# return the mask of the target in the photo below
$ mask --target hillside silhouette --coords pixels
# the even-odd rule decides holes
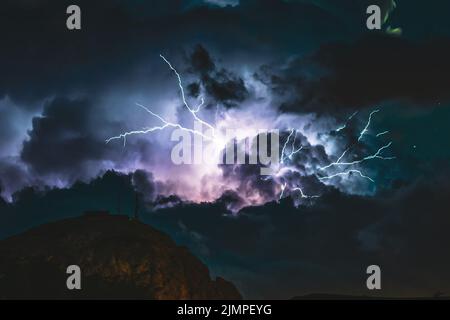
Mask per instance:
[[[110,215],[106,213],[96,213],[43,225],[16,236],[0,241],[0,299],[185,299],[241,299],[241,295],[231,283],[219,277],[212,281],[207,267],[184,247],[177,246],[170,237],[151,227],[136,220],[131,220],[126,216]],[[66,286],[66,267],[74,264],[80,266],[82,274],[81,290],[68,290]]]

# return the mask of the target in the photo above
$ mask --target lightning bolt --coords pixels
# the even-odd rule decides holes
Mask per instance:
[[[323,167],[319,167],[319,170],[325,170],[337,166],[350,166],[357,165],[370,160],[376,159],[387,160],[392,160],[396,157],[387,157],[381,155],[383,151],[391,146],[393,142],[389,142],[389,143],[381,147],[373,154],[365,157],[358,160],[347,162],[343,162],[342,160],[350,149],[347,149],[340,155],[336,161],[329,164]],[[355,169],[339,172],[326,176],[318,176],[319,181],[328,180],[340,176],[348,176],[353,174],[357,174],[362,178],[366,179],[372,182],[375,182],[372,178],[368,176],[363,174],[360,170]],[[358,142],[362,139],[365,133],[366,134],[371,123],[372,117],[375,113],[379,112],[379,108],[370,113],[368,120],[364,128],[359,135]],[[386,134],[390,131],[385,131],[375,135],[378,137]]]
[[[173,123],[166,120],[143,105],[138,103],[135,104],[140,107],[153,116],[159,119],[163,124],[162,126],[158,126],[147,128],[142,129],[144,130],[135,130],[123,133],[106,139],[106,144],[113,140],[123,139],[124,143],[124,147],[126,144],[126,140],[127,136],[139,134],[147,134],[152,132],[157,131],[163,130],[169,127],[176,128],[195,134],[199,135],[208,140],[212,139],[211,137],[207,136],[201,132],[192,129],[186,128],[177,123]]]
[[[349,162],[340,162],[340,161],[345,154],[346,150],[343,154],[338,160],[338,161],[334,162],[329,165],[325,167],[319,169],[323,170],[332,166],[349,166],[359,164],[366,161],[374,159],[388,160],[392,160],[397,158],[395,157],[385,157],[380,155],[383,150],[389,148],[392,144],[392,142],[389,142],[389,143],[383,146],[377,150],[377,152],[371,155],[365,157],[361,159]]]
[[[345,124],[335,130],[337,132],[339,132],[343,130],[347,127],[348,122],[359,112],[357,111],[356,111],[351,115],[349,116]]]
[[[197,108],[192,111],[195,113],[199,112],[201,108],[204,104],[204,98],[202,97],[200,97],[201,102],[200,103],[197,107]]]
[[[211,129],[214,135],[215,128],[213,126],[199,118],[197,115],[198,111],[200,110],[200,106],[203,105],[203,101],[201,104],[198,108],[194,109],[191,108],[187,102],[185,96],[184,89],[182,84],[182,80],[180,75],[178,72],[166,58],[161,54],[160,55],[160,56],[166,63],[169,67],[175,74],[178,80],[178,84],[181,94],[182,100],[185,106],[192,115],[194,119],[205,125]]]
[[[396,159],[396,157],[385,157],[380,155],[383,150],[388,148],[392,145],[392,141],[378,149],[377,152],[372,155],[367,156],[361,159],[350,162],[341,162],[342,159],[348,151],[350,149],[346,149],[338,159],[334,162],[333,162],[326,166],[318,168],[321,170],[324,170],[329,168],[333,166],[349,166],[359,164],[366,161],[374,159],[391,160]]]
[[[287,183],[285,183],[281,185],[281,192],[279,198],[279,200],[281,200],[284,194],[285,188],[286,190]]]
[[[302,150],[303,150],[303,145],[300,146],[300,147],[296,149],[295,146],[296,139],[297,135],[297,131],[295,131],[295,133],[291,148],[291,152],[288,156],[289,159],[292,159],[293,155],[294,155]]]
[[[338,165],[342,159],[349,150],[350,149],[346,149],[341,155],[335,162],[329,164],[329,165],[322,167],[318,168],[321,170],[324,170],[329,168],[335,165]]]
[[[340,172],[329,176],[319,177],[317,178],[320,180],[328,180],[338,176],[346,176],[350,175],[354,173],[358,174],[361,177],[370,180],[371,182],[375,182],[373,179],[363,174],[360,170],[353,169],[345,172]]]
[[[382,136],[388,133],[390,132],[388,131],[384,131],[379,133],[375,136],[378,137]]]
[[[365,133],[366,134],[370,125],[372,118],[372,116],[380,111],[381,110],[377,109],[373,111],[372,111],[369,116],[368,120],[365,127],[364,128],[361,132],[358,139],[358,143],[363,137]]]
[[[324,167],[319,168],[320,170],[324,170],[333,166],[350,166],[362,163],[362,162],[374,159],[391,160],[395,159],[395,157],[385,157],[380,155],[383,150],[391,146],[392,142],[387,143],[389,144],[383,146],[377,150],[377,152],[371,155],[355,161],[349,162],[341,162],[342,158],[344,157],[346,153],[349,149],[345,150],[342,155],[338,159],[338,160]],[[351,169],[351,170],[340,172],[327,176],[318,176],[319,181],[328,180],[338,176],[347,176],[356,173],[362,178],[364,178],[372,182],[376,182],[373,179],[365,175],[359,170]]]
[[[220,141],[215,136],[216,129],[213,125],[200,118],[198,114],[205,103],[204,98],[200,97],[200,103],[195,107],[191,107],[186,99],[185,93],[181,76],[169,61],[160,53],[160,58],[164,61],[175,75],[178,81],[178,85],[183,105],[195,121],[197,121],[211,130],[211,134],[207,135],[200,131],[185,127],[179,123],[169,121],[160,115],[152,111],[148,107],[136,102],[137,106],[162,123],[158,126],[148,127],[142,129],[129,131],[106,139],[106,143],[116,140],[123,139],[123,144],[125,147],[128,136],[137,135],[142,135],[171,128],[177,128],[200,136],[205,139],[216,143]],[[322,171],[332,167],[349,166],[354,166],[373,159],[390,160],[395,159],[395,157],[382,156],[383,151],[391,146],[392,142],[391,142],[379,148],[375,153],[353,161],[343,161],[351,148],[346,149],[336,160],[323,167],[317,168]],[[263,180],[271,179],[281,187],[280,200],[285,194],[287,189],[290,189],[291,194],[299,191],[301,199],[308,199],[319,198],[320,195],[307,195],[300,186],[289,186],[287,182],[282,183],[284,177],[289,171],[300,172],[295,166],[289,165],[279,167],[278,172],[272,176]],[[292,160],[294,155],[303,150],[303,146],[296,147],[297,129],[289,129],[290,131],[281,151],[281,164],[288,160]],[[320,181],[329,180],[339,176],[349,176],[354,174],[369,181],[374,182],[372,178],[364,174],[359,170],[351,168],[345,171],[339,172],[324,176],[315,174]],[[372,111],[369,115],[366,125],[360,133],[357,141],[360,142],[370,127],[373,115],[381,110],[377,109]],[[358,113],[358,110],[348,117],[346,123],[335,131],[338,132],[346,128],[348,124]],[[382,136],[388,133],[389,131],[377,133],[376,137]]]
[[[307,195],[303,192],[302,188],[298,187],[296,187],[292,189],[292,191],[296,191],[300,192],[301,198],[307,199],[314,198],[318,198],[321,196],[317,195]]]
[[[294,155],[302,150],[303,150],[303,146],[298,147],[296,150],[295,145],[297,135],[297,131],[295,129],[291,129],[291,131],[284,144],[281,153],[281,164],[284,164],[284,160],[286,159],[290,159],[291,160]],[[294,135],[291,146],[291,150],[289,154],[285,155],[287,146],[290,140],[290,138]],[[295,136],[294,134],[295,132]]]
[[[303,189],[297,186],[291,189],[292,192],[299,192],[302,199],[307,199],[318,198],[321,196],[317,195],[306,195],[303,190]],[[287,183],[285,183],[281,185],[281,192],[279,198],[279,200],[281,200],[287,187]]]
[[[111,137],[106,140],[106,144],[114,140],[123,139],[124,143],[124,147],[126,145],[127,137],[133,135],[140,135],[163,130],[167,128],[176,128],[195,134],[199,135],[208,140],[215,140],[215,129],[212,125],[201,119],[197,115],[204,103],[203,97],[200,98],[201,102],[196,108],[191,108],[186,99],[181,77],[177,70],[171,64],[161,53],[160,56],[163,60],[175,74],[178,80],[178,84],[180,91],[183,104],[193,117],[195,120],[211,129],[212,135],[208,136],[201,132],[193,129],[187,128],[178,123],[175,123],[168,121],[161,116],[157,114],[152,111],[147,107],[137,102],[136,105],[144,110],[148,113],[162,122],[163,125],[145,128],[141,130],[134,130],[122,133],[116,136]]]
[[[323,171],[332,167],[341,166],[354,166],[373,159],[390,160],[396,159],[393,157],[382,156],[382,152],[386,149],[392,146],[392,142],[389,143],[379,148],[375,153],[353,161],[342,161],[351,148],[344,150],[337,160],[325,166],[319,168],[319,170]],[[296,149],[295,145],[297,133],[295,129],[290,129],[290,132],[285,142],[281,151],[281,163],[284,164],[286,159],[292,159],[293,155],[302,150],[303,145]],[[326,176],[320,175],[316,175],[320,181],[330,180],[336,177],[356,175],[373,183],[375,182],[374,179],[366,175],[360,170],[352,168],[348,170],[331,174]],[[364,128],[360,133],[358,140],[358,143],[368,131],[374,114],[381,110],[377,109],[371,112]],[[288,171],[298,171],[297,169],[291,166],[283,166],[273,178],[280,178]],[[297,191],[300,192],[301,198],[316,198],[321,196],[315,195],[310,196],[305,194],[301,188],[297,186],[294,188],[290,188],[291,192]],[[283,197],[286,191],[289,187],[286,182],[281,185],[281,191],[279,199]],[[359,112],[354,112],[348,119],[345,125],[335,130],[338,132],[344,129],[348,122]],[[378,134],[377,137],[387,134],[390,131],[385,131]],[[293,137],[290,147],[288,147],[292,137]],[[290,152],[286,151],[290,148]]]
[[[290,140],[290,138],[293,134],[294,133],[294,129],[291,129],[291,131],[284,144],[281,152],[281,164],[284,164],[285,155],[285,151]]]

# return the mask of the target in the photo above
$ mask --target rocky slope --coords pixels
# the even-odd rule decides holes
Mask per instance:
[[[73,298],[88,299],[116,298],[125,299],[241,299],[240,294],[232,284],[219,277],[215,280],[211,280],[208,268],[189,252],[186,248],[177,246],[168,236],[138,221],[130,220],[125,216],[117,216],[105,214],[94,214],[41,226],[19,235],[0,241],[0,299],[26,298],[55,299],[69,299]],[[68,290],[66,286],[66,268],[70,265],[78,265],[81,269],[81,290]]]

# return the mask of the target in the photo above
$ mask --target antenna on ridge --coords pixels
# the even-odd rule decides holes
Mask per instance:
[[[135,192],[135,201],[134,214],[134,218],[135,220],[139,220],[139,193],[137,192]]]

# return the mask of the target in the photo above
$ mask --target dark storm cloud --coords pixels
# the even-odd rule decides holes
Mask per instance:
[[[0,22],[0,33],[2,40],[2,49],[0,53],[0,68],[4,76],[0,80],[0,96],[9,95],[12,99],[27,102],[41,99],[55,94],[60,95],[78,92],[96,93],[106,88],[112,83],[121,83],[146,61],[156,58],[161,51],[169,52],[201,42],[224,52],[242,52],[251,60],[266,55],[270,51],[284,52],[288,49],[303,47],[335,37],[331,32],[343,34],[347,29],[343,20],[333,18],[333,13],[308,2],[296,3],[287,3],[280,0],[242,1],[239,6],[223,8],[219,6],[201,5],[190,6],[189,1],[174,0],[145,2],[139,1],[76,1],[82,10],[82,30],[69,32],[66,27],[66,8],[73,2],[40,0],[34,1],[18,0],[2,2],[2,18]],[[216,70],[214,77],[206,74],[209,90],[218,97],[228,99],[237,82],[240,89],[239,81],[223,70]],[[295,30],[297,41],[292,42],[292,33],[285,30]]]
[[[14,202],[2,206],[3,201],[0,201],[0,218],[1,222],[0,233],[1,238],[22,232],[30,227],[69,217],[78,216],[86,211],[93,210],[107,210],[112,213],[133,212],[135,203],[135,191],[131,181],[132,175],[118,174],[109,170],[103,175],[91,181],[89,184],[78,182],[66,189],[48,188],[44,190],[33,187],[27,187],[14,194]]]
[[[63,98],[58,98],[46,104],[42,116],[33,118],[33,126],[29,133],[30,136],[28,140],[24,142],[21,157],[24,162],[30,165],[33,170],[42,174],[58,172],[75,172],[84,171],[88,165],[86,162],[91,161],[100,160],[106,152],[107,148],[104,142],[101,143],[92,136],[90,117],[93,113],[93,104],[87,100],[71,100]]]
[[[108,84],[116,82],[138,63],[142,61],[143,50],[148,52],[148,41],[142,40],[155,38],[157,20],[139,14],[139,9],[148,8],[149,4],[141,4],[135,1],[95,1],[76,1],[82,9],[82,29],[78,31],[69,31],[66,27],[66,8],[73,2],[69,1],[50,1],[44,0],[32,1],[21,0],[17,1],[7,1],[2,4],[2,18],[0,24],[0,30],[3,42],[0,54],[0,67],[4,76],[0,81],[0,95],[8,95],[17,100],[28,101],[39,99],[55,94],[62,95],[80,91],[93,93],[103,88]],[[179,2],[174,0],[151,5],[151,10],[143,10],[148,14],[170,14],[171,10],[179,11]],[[141,22],[150,20],[150,23]]]
[[[127,49],[130,49],[129,30],[112,21],[127,21],[127,16],[122,8],[116,4],[111,3],[104,6],[83,1],[77,2],[83,9],[84,28],[78,32],[70,32],[65,28],[66,8],[70,3],[66,1],[51,1],[41,0],[32,2],[24,1],[6,1],[2,6],[3,12],[0,27],[3,43],[0,55],[0,63],[3,75],[8,75],[0,80],[0,95],[8,95],[17,100],[28,101],[45,98],[49,95],[57,94],[61,95],[77,91],[96,91],[108,79],[117,81],[117,75],[123,73],[125,68],[130,68],[128,64],[120,62],[127,56]]]
[[[277,59],[294,54],[310,52],[320,45],[332,40],[356,37],[365,31],[365,8],[370,4],[378,4],[387,12],[391,6],[391,0],[368,1],[334,0],[312,1],[244,0],[234,7],[209,6],[202,2],[174,0],[162,1],[76,1],[82,10],[82,31],[68,31],[65,26],[67,16],[65,12],[71,1],[27,0],[8,0],[2,2],[2,18],[0,22],[0,35],[2,39],[2,49],[0,53],[0,69],[4,75],[0,80],[0,96],[9,95],[12,99],[28,102],[42,99],[54,94],[61,95],[77,92],[97,93],[114,83],[122,83],[131,77],[139,77],[135,72],[147,61],[157,59],[159,52],[171,52],[192,46],[199,42],[224,54],[241,54],[242,60],[257,61],[264,58]],[[241,99],[244,95],[233,96],[233,90],[243,88],[239,80],[223,70],[216,70],[217,75],[209,79],[209,90],[219,98]],[[434,25],[431,15],[419,17],[424,29]],[[428,11],[442,13],[441,6],[426,6]],[[396,11],[407,12],[407,5],[400,4]]]
[[[237,216],[223,215],[224,210],[213,205],[187,205],[161,210],[147,218],[157,223],[173,234],[177,233],[177,221],[182,220],[185,228],[202,235],[202,243],[208,254],[202,257],[213,265],[221,260],[220,270],[228,270],[228,277],[241,285],[243,292],[251,297],[288,298],[297,295],[321,292],[336,292],[352,294],[365,294],[366,267],[376,263],[382,267],[384,283],[383,296],[393,296],[408,293],[417,296],[431,296],[438,291],[449,290],[450,279],[447,271],[450,266],[450,257],[441,245],[450,242],[448,231],[450,220],[445,210],[449,205],[447,194],[450,190],[449,182],[440,180],[423,183],[384,196],[384,200],[380,199],[351,196],[332,191],[319,199],[317,205],[295,208],[287,197],[280,204],[270,203],[261,207],[244,208]],[[197,242],[191,248],[199,247]],[[184,238],[189,243],[193,240]]]
[[[13,158],[0,159],[0,201],[4,201],[2,200],[5,199],[11,200],[11,191],[15,191],[34,184],[38,184],[41,182],[37,179],[32,177],[29,173],[26,167],[20,163],[19,159]]]
[[[245,200],[240,196],[238,192],[231,190],[227,190],[215,201],[218,203],[224,205],[227,209],[227,210],[235,212],[236,211],[244,206],[245,206]]]
[[[252,164],[225,164],[220,166],[223,175],[223,179],[226,181],[239,183],[239,187],[237,189],[238,194],[245,199],[251,198],[253,195],[257,194],[265,199],[269,198],[273,198],[276,192],[275,190],[276,184],[271,180],[264,180],[261,174],[261,166]]]
[[[118,132],[123,124],[107,121],[99,113],[103,112],[99,105],[98,101],[85,98],[56,98],[47,102],[41,115],[33,118],[32,127],[28,133],[28,137],[24,142],[20,157],[27,169],[30,177],[48,177],[56,180],[61,179],[68,183],[72,183],[79,179],[83,180],[90,179],[101,173],[113,168],[119,169],[123,168],[127,169],[128,162],[142,162],[151,163],[153,158],[154,146],[151,142],[142,140],[134,140],[129,142],[129,148],[118,148],[105,143],[105,137],[111,128]]]
[[[193,51],[189,58],[191,66],[193,71],[198,73],[202,75],[204,75],[208,74],[216,69],[216,66],[212,59],[212,58],[209,53],[203,46],[199,45],[197,45]]]
[[[155,196],[156,190],[154,178],[152,173],[142,170],[137,170],[133,173],[132,178],[132,182],[135,189],[143,196],[146,201],[153,201]]]
[[[141,212],[140,216],[145,221],[168,233],[180,244],[188,246],[215,270],[235,282],[246,297],[287,298],[297,295],[321,292],[335,292],[353,294],[365,293],[366,267],[371,264],[380,264],[383,274],[383,296],[389,296],[407,293],[417,296],[431,296],[438,291],[446,292],[450,290],[448,270],[450,266],[450,257],[443,246],[450,241],[449,235],[450,221],[446,208],[450,205],[448,196],[450,185],[445,178],[434,178],[381,195],[377,198],[345,195],[331,189],[312,206],[294,207],[289,197],[278,203],[272,202],[260,207],[247,207],[234,216],[227,209],[227,205],[237,200],[238,196],[227,192],[215,203],[198,204],[181,202],[179,198],[164,201],[161,197],[154,205],[156,212]],[[3,237],[37,224],[80,214],[85,210],[104,209],[132,214],[135,200],[132,184],[133,175],[122,175],[110,172],[88,184],[79,183],[68,189],[50,191],[44,194],[28,189],[16,194],[16,203],[12,204],[0,203],[2,212],[0,233]],[[46,207],[45,212],[36,209]]]
[[[236,190],[238,195],[244,199],[250,199],[256,195],[264,199],[270,200],[279,197],[280,190],[280,186],[286,184],[292,188],[301,187],[304,192],[309,195],[316,195],[321,194],[327,191],[329,187],[319,180],[317,176],[316,168],[327,165],[333,161],[327,154],[323,145],[311,145],[305,136],[297,132],[295,138],[295,147],[292,143],[294,139],[289,131],[280,132],[279,152],[280,162],[288,164],[280,175],[277,182],[273,176],[262,176],[261,173],[262,164],[249,164],[249,155],[246,153],[246,164],[238,164],[236,154],[234,160],[234,164],[223,164],[219,166],[222,171],[222,177],[232,185],[238,185]],[[291,148],[299,149],[301,145],[301,152],[297,152],[289,158],[290,152],[295,151]],[[291,191],[287,190],[284,194],[286,197],[290,193],[299,195],[299,191]],[[324,175],[326,172],[319,172]],[[234,208],[238,207],[235,203]],[[287,143],[286,147],[283,146]]]
[[[175,195],[166,196],[158,195],[151,205],[153,205],[155,209],[171,207],[177,206],[182,204],[183,202],[182,200],[179,196]]]
[[[243,147],[245,144],[250,145],[257,145],[256,152],[259,156],[260,152],[260,141],[263,139],[267,139],[267,135],[259,135],[255,137],[249,137],[242,141],[234,140],[227,145],[227,148],[233,147],[237,151],[233,153],[233,160],[232,164],[227,163],[226,152],[223,153],[222,164],[218,165],[222,172],[222,178],[231,185],[238,184],[236,191],[240,199],[250,199],[256,196],[262,199],[273,199],[276,195],[276,191],[277,183],[267,177],[261,175],[261,169],[268,166],[261,163],[258,155],[259,162],[255,164],[250,162],[251,157],[248,152],[245,152],[245,162],[243,165],[238,159],[238,154],[237,150]],[[234,197],[231,193],[226,193],[222,199],[231,199]],[[229,204],[236,207],[239,199],[236,199]],[[272,137],[267,145],[268,150],[271,150]]]
[[[378,34],[366,36],[355,42],[324,45],[310,57],[297,60],[290,65],[285,75],[272,75],[271,80],[275,94],[291,97],[289,102],[284,101],[280,107],[282,111],[288,111],[307,112],[311,111],[322,112],[337,112],[347,109],[358,109],[390,101],[400,101],[407,105],[425,106],[445,104],[450,101],[450,61],[448,57],[450,53],[450,38],[443,38],[424,41],[415,41]],[[315,68],[315,74],[311,75],[310,71]]]
[[[201,87],[203,88],[209,98],[211,98],[227,107],[235,106],[244,100],[249,96],[249,93],[242,78],[223,68],[218,69],[209,53],[203,46],[197,45],[189,58],[189,62],[191,66],[191,71],[199,76],[200,83],[191,83],[188,87],[189,93],[196,98],[199,95]]]
[[[146,85],[155,79],[152,73],[141,74],[140,66],[146,61],[157,59],[160,52],[172,54],[201,43],[192,53],[189,65],[199,79],[188,87],[189,92],[196,97],[203,89],[215,99],[229,106],[246,98],[248,93],[242,79],[213,58],[206,49],[221,53],[220,58],[234,57],[234,70],[259,59],[281,61],[293,54],[301,55],[283,72],[267,71],[265,82],[272,85],[282,110],[332,112],[344,108],[358,108],[389,100],[401,100],[418,104],[432,104],[449,101],[448,78],[448,40],[417,40],[371,36],[358,41],[350,40],[365,31],[364,6],[371,1],[335,0],[312,1],[242,0],[237,7],[192,6],[182,1],[76,1],[82,8],[83,30],[69,33],[65,27],[65,9],[72,1],[15,1],[2,1],[0,25],[2,48],[0,52],[0,95],[27,102],[48,99],[42,114],[36,117],[19,159],[0,159],[0,189],[40,184],[30,172],[70,179],[96,176],[112,162],[148,160],[156,152],[148,142],[130,141],[131,147],[118,154],[105,144],[106,133],[97,134],[95,130],[104,127],[102,122],[93,123],[93,115],[99,114],[95,97],[114,83],[124,84],[144,76]],[[305,163],[328,164],[328,159],[322,146],[315,146],[298,155],[296,165],[306,176],[291,173],[286,178],[306,186],[305,191],[324,193],[315,206],[295,208],[289,198],[260,207],[245,208],[235,216],[228,211],[241,207],[244,196],[251,196],[250,190],[272,198],[275,194],[275,184],[270,180],[262,180],[259,166],[222,166],[223,178],[240,182],[238,193],[227,191],[214,203],[185,203],[178,196],[160,197],[159,192],[166,194],[176,188],[154,180],[149,172],[139,171],[132,175],[121,175],[110,172],[90,183],[76,183],[70,188],[42,193],[28,187],[15,195],[15,204],[5,204],[0,197],[0,236],[11,235],[34,225],[80,214],[85,210],[102,209],[123,213],[133,212],[135,190],[156,199],[150,206],[160,210],[143,214],[143,219],[166,231],[181,244],[190,246],[214,267],[228,270],[227,278],[237,281],[248,297],[288,298],[298,294],[324,291],[358,293],[365,289],[365,267],[373,263],[381,265],[386,285],[385,295],[410,292],[431,296],[437,290],[448,291],[450,259],[444,245],[450,242],[448,209],[450,188],[448,181],[431,181],[410,187],[398,183],[399,189],[375,198],[348,196],[333,189],[324,189],[315,177],[307,175]],[[76,93],[83,93],[84,99],[52,98]],[[329,40],[341,40],[345,34],[350,41],[323,46]],[[125,127],[120,123],[110,124],[119,133]],[[424,143],[423,154],[429,157],[428,143]],[[421,25],[426,26],[429,17],[421,16]],[[434,132],[427,134],[433,139],[439,134]],[[442,146],[438,143],[438,153],[442,154]]]

